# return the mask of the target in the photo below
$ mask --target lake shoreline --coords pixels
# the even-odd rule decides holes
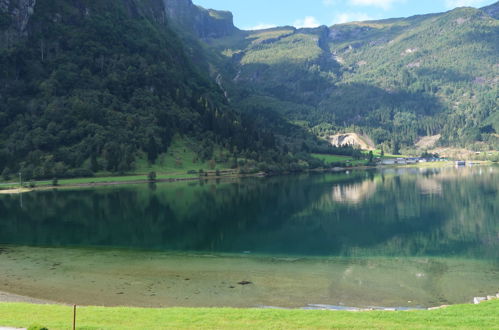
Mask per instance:
[[[468,305],[477,305],[487,301],[499,300],[499,293],[495,296],[488,296],[491,298],[485,298],[477,302],[476,297],[474,303],[463,303],[420,308],[416,307],[380,307],[382,306],[372,307],[341,306],[318,304],[310,304],[307,306],[296,308],[273,306],[267,306],[247,307],[251,309],[268,310],[302,310],[315,311],[319,310],[326,311],[333,311],[360,312],[379,311],[384,312],[407,311],[431,311],[448,308],[453,306]],[[0,304],[5,303],[23,303],[33,305],[46,305],[71,306],[71,304],[42,299],[1,291],[0,292]],[[119,306],[99,306],[105,308],[113,308],[117,307],[151,309],[164,309],[179,308],[177,307],[143,307],[131,305]],[[82,307],[96,307],[96,305],[78,305]],[[199,308],[211,308],[215,309],[221,307],[197,307]],[[236,308],[228,306],[224,308]],[[184,308],[190,308],[188,307],[181,307]]]
[[[341,167],[313,169],[302,172],[287,172],[274,174],[270,173],[260,172],[249,174],[235,174],[216,176],[212,175],[206,176],[168,178],[152,180],[145,179],[141,180],[119,180],[123,178],[137,176],[137,174],[132,174],[124,176],[111,177],[104,177],[110,181],[96,182],[92,181],[100,177],[82,178],[77,179],[82,180],[87,182],[53,185],[36,186],[22,189],[18,188],[14,189],[6,189],[2,190],[0,185],[0,194],[18,194],[39,191],[57,189],[83,188],[128,185],[166,183],[204,181],[223,180],[245,178],[259,178],[291,175],[305,173],[328,173],[341,172],[353,170],[367,170],[385,168],[441,168],[454,166],[454,162],[445,162],[441,163],[428,163],[401,165],[377,165],[367,166]],[[490,166],[494,163],[481,161],[479,162],[473,162],[474,166]]]
[[[16,294],[3,291],[0,291],[0,303],[22,303],[37,304],[64,305],[68,305],[48,300],[35,298]]]

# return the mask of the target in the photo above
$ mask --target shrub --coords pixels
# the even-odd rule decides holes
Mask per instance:
[[[147,177],[149,181],[153,181],[152,182],[156,181],[157,177],[157,176],[156,172],[153,171],[149,173]]]
[[[53,178],[52,181],[52,185],[54,186],[58,186],[59,185],[58,180],[57,178]]]
[[[29,326],[28,330],[48,330],[48,328],[40,325],[33,325]]]
[[[82,168],[77,168],[75,169],[71,169],[66,172],[66,177],[75,178],[89,177],[93,177],[94,175],[94,174],[90,169]]]
[[[2,172],[2,176],[3,180],[8,181],[6,180],[10,180],[10,174],[11,174],[9,169],[7,168],[5,168]]]

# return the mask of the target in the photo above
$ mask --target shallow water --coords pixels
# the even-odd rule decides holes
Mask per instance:
[[[21,196],[0,196],[0,243],[5,246],[0,252],[0,290],[67,303],[109,305],[155,306],[261,306],[302,307],[312,304],[355,306],[396,306],[423,307],[471,301],[474,296],[494,294],[499,290],[499,170],[492,167],[437,169],[395,169],[346,173],[305,175],[265,179],[247,179],[235,182],[163,184],[36,192]],[[252,284],[241,285],[242,280]]]

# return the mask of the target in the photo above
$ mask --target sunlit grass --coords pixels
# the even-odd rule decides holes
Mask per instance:
[[[335,328],[362,329],[368,328],[387,329],[488,329],[499,328],[499,299],[478,305],[457,305],[442,309],[430,311],[423,310],[391,312],[380,311],[360,312],[291,310],[257,309],[203,308],[196,309],[182,308],[154,309],[128,308],[83,307],[77,309],[77,329],[190,329],[194,328],[221,329],[327,329]],[[72,306],[18,304],[5,303],[0,305],[0,322],[1,326],[28,327],[33,324],[39,324],[51,329],[69,329],[72,324]]]

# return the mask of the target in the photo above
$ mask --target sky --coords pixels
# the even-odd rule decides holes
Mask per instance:
[[[230,10],[234,15],[234,22],[238,28],[246,30],[268,28],[276,26],[291,25],[298,27],[315,27],[321,25],[330,25],[355,21],[401,17],[405,17],[422,14],[442,12],[461,6],[482,7],[496,2],[498,0],[193,0],[194,3],[203,7],[220,10]]]

